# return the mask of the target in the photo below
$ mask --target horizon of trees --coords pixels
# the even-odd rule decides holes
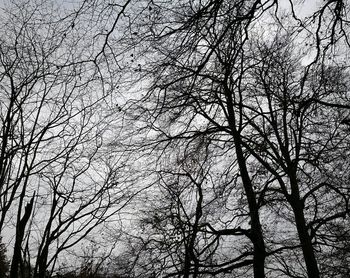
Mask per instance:
[[[257,278],[274,277],[350,277],[349,169],[350,123],[349,3],[341,0],[320,1],[313,5],[305,1],[253,0],[246,1],[136,0],[115,1],[87,0],[60,3],[52,0],[14,0],[1,5],[0,82],[0,137],[0,275],[11,278],[82,277],[253,277]]]

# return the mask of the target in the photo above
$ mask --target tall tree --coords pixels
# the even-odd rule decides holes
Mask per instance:
[[[278,1],[225,1],[189,2],[183,1],[174,3],[144,3],[141,9],[147,13],[149,21],[143,18],[142,24],[138,25],[140,35],[137,39],[144,42],[150,62],[141,67],[145,77],[153,80],[146,95],[136,101],[134,111],[139,111],[138,119],[142,119],[139,131],[148,130],[145,147],[154,146],[154,152],[169,159],[168,150],[184,154],[197,138],[204,136],[211,145],[221,145],[235,163],[231,175],[238,174],[238,180],[231,181],[237,192],[243,195],[246,214],[240,215],[240,223],[246,223],[243,230],[241,226],[226,230],[208,229],[217,235],[235,236],[243,234],[249,239],[252,270],[256,277],[265,277],[265,269],[273,269],[272,264],[279,264],[280,271],[289,276],[306,275],[313,277],[320,277],[317,247],[321,248],[317,238],[322,238],[320,230],[328,224],[348,215],[348,196],[345,189],[346,177],[341,181],[330,177],[330,168],[334,172],[334,164],[326,161],[325,157],[337,157],[347,144],[348,136],[343,131],[348,105],[341,105],[339,100],[348,102],[347,85],[334,75],[327,64],[337,65],[340,53],[330,46],[335,44],[347,46],[346,26],[342,12],[348,8],[342,1],[332,1],[314,8],[310,15],[298,16],[294,10],[301,7],[292,1],[283,8]],[[285,263],[285,254],[299,254],[300,250],[305,261],[296,267]],[[288,226],[290,239],[280,231]],[[213,187],[220,188],[220,179],[213,180]],[[242,246],[240,253],[243,260],[246,248]],[[211,223],[202,222],[203,227],[211,227]],[[235,268],[223,268],[222,272],[229,272]],[[330,195],[336,200],[334,205],[329,201]],[[292,40],[300,42],[307,47],[301,47]],[[329,84],[329,74],[335,83]],[[343,88],[335,92],[330,87]],[[160,169],[171,167],[159,164]],[[315,36],[306,37],[309,31]],[[181,176],[181,172],[169,171]],[[236,268],[246,267],[238,263]],[[269,31],[264,30],[267,26],[271,27]],[[281,223],[276,228],[274,222]],[[333,30],[340,30],[339,35]],[[236,219],[234,212],[231,219]],[[219,161],[210,160],[221,165]]]
[[[89,29],[90,19],[94,17],[90,6],[83,1],[78,7],[73,5],[61,8],[52,1],[16,1],[6,4],[2,10],[0,60],[0,128],[1,132],[0,155],[0,235],[14,235],[10,277],[17,277],[29,268],[27,276],[44,277],[55,268],[59,255],[81,241],[101,224],[116,214],[132,197],[130,192],[118,185],[118,166],[106,155],[111,137],[106,135],[118,120],[116,104],[106,102],[117,93],[113,88],[118,81],[115,68],[110,66],[106,70],[100,66],[106,62],[105,58],[106,52],[101,52],[104,43],[85,40],[86,36],[94,36],[94,29]],[[113,71],[113,82],[108,78]],[[89,20],[83,18],[89,14]]]

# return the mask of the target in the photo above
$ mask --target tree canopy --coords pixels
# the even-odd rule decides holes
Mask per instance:
[[[60,3],[52,0],[7,1],[1,7],[0,84],[1,144],[0,149],[0,235],[6,244],[10,267],[5,256],[5,248],[0,250],[0,272],[9,277],[228,277],[346,277],[350,276],[349,175],[350,115],[349,46],[349,3],[341,0],[307,2],[290,0],[205,0],[136,0],[114,1],[86,0]]]

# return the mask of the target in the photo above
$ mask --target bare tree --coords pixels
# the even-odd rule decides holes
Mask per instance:
[[[10,277],[29,275],[44,277],[55,268],[59,255],[64,251],[74,246],[100,225],[115,215],[132,198],[132,194],[118,183],[118,165],[112,163],[108,144],[112,139],[110,135],[111,125],[118,121],[118,107],[110,101],[116,92],[113,87],[118,81],[116,74],[113,82],[108,82],[108,74],[116,73],[110,64],[105,71],[101,66],[105,61],[105,56],[101,58],[103,44],[84,41],[86,23],[81,18],[86,12],[86,2],[81,4],[80,9],[65,13],[49,1],[33,2],[16,1],[4,8],[1,22],[2,38],[0,53],[1,70],[0,74],[1,114],[0,193],[1,202],[0,229],[2,234],[15,232]],[[99,47],[98,52],[94,51],[93,47]]]
[[[136,214],[127,223],[138,223],[139,230],[130,231],[127,269],[136,277],[166,276],[201,277],[217,275],[235,277],[260,277],[284,275],[291,277],[316,277],[337,275],[335,268],[339,267],[339,275],[347,275],[346,262],[340,258],[347,252],[348,231],[345,227],[349,213],[348,166],[349,87],[346,54],[340,48],[348,48],[348,4],[340,0],[321,3],[306,14],[297,14],[307,4],[302,1],[137,1],[109,2],[94,0],[68,4],[62,10],[50,1],[16,1],[3,9],[0,55],[1,132],[0,159],[0,232],[15,229],[10,277],[30,275],[41,277],[54,272],[62,254],[70,250],[108,220],[115,220],[118,213],[137,195],[135,207],[127,212]],[[331,256],[337,257],[333,264],[328,260]],[[120,91],[129,91],[121,98]],[[88,275],[95,271],[86,268]]]
[[[336,41],[338,45],[346,46],[346,26],[339,10],[345,11],[347,7],[343,2],[333,1],[316,7],[311,16],[300,17],[295,13],[296,3],[289,1],[287,20],[278,1],[237,1],[229,3],[225,1],[207,1],[209,2],[153,3],[144,2],[143,9],[149,18],[138,25],[140,35],[138,39],[148,46],[150,62],[142,66],[142,75],[153,80],[146,95],[136,101],[135,109],[141,122],[139,132],[146,131],[144,149],[167,159],[172,152],[184,155],[196,138],[205,137],[211,145],[220,145],[232,158],[231,176],[238,175],[225,188],[235,187],[235,191],[244,196],[242,205],[246,213],[239,214],[233,209],[231,220],[239,218],[244,227],[236,226],[224,229],[217,229],[204,220],[201,224],[206,233],[216,234],[220,238],[232,236],[246,236],[249,241],[249,253],[244,253],[246,246],[238,247],[242,259],[230,268],[218,270],[223,273],[233,271],[251,265],[255,277],[264,277],[267,269],[293,276],[320,277],[318,258],[322,257],[322,244],[317,240],[327,237],[320,234],[323,227],[348,215],[348,197],[345,187],[347,176],[337,180],[334,162],[327,161],[331,156],[335,159],[344,151],[348,140],[347,134],[343,132],[348,108],[347,84],[339,82],[343,78],[334,74],[343,70],[336,65],[334,72],[326,63],[338,65],[340,52],[331,47]],[[160,177],[175,176],[171,180],[178,180],[185,173],[176,171],[176,161],[171,168],[159,163]],[[192,254],[190,274],[196,275],[196,256]],[[185,275],[181,269],[189,269],[175,259],[174,266],[183,265],[176,271]],[[220,188],[220,179],[213,180],[213,187]],[[284,259],[292,254],[295,259],[290,264]],[[258,35],[268,23],[271,30]],[[198,191],[195,200],[202,211]],[[302,252],[304,263],[295,258]],[[167,182],[165,187],[173,188],[175,184]],[[164,187],[164,180],[160,179],[158,183]],[[298,47],[299,41],[307,47]],[[234,199],[232,194],[226,206]],[[199,182],[193,178],[192,186]],[[178,198],[179,207],[184,202]],[[339,37],[334,31],[340,29]],[[304,37],[311,32],[313,37]],[[327,35],[323,35],[322,30],[326,30]],[[341,89],[336,92],[331,87]],[[346,100],[345,106],[339,103]],[[285,227],[289,233],[282,232]],[[211,160],[214,165],[219,161]],[[190,226],[191,220],[185,222]],[[328,26],[333,26],[333,31]]]

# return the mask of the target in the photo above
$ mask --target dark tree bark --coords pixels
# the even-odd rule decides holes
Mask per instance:
[[[21,263],[22,257],[22,246],[23,238],[25,234],[25,229],[29,219],[32,212],[34,201],[35,196],[33,196],[30,201],[25,207],[24,212],[24,214],[17,223],[16,230],[16,235],[11,264],[10,274],[10,278],[17,278],[19,273],[19,268]],[[21,211],[19,210],[18,214],[20,215],[17,217],[20,217]]]

